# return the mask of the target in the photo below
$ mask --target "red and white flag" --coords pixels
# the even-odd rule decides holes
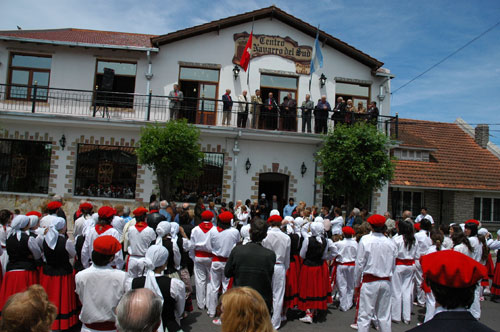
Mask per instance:
[[[252,30],[240,60],[240,65],[246,73],[250,61],[251,55],[252,44],[253,34],[253,30]]]

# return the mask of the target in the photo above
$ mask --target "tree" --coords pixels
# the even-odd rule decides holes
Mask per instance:
[[[359,122],[354,125],[336,125],[334,131],[329,132],[325,137],[324,143],[317,155],[317,159],[323,170],[323,176],[322,181],[324,190],[336,196],[344,196],[350,210],[356,202],[366,202],[373,191],[379,189],[386,183],[392,179],[394,171],[394,165],[388,152],[390,141],[386,135],[377,130],[376,126],[363,122]]]
[[[182,181],[194,179],[200,177],[203,157],[199,144],[199,130],[194,126],[189,123],[184,119],[177,121],[170,121],[164,124],[160,124],[148,125],[141,130],[141,137],[138,143],[137,154],[139,163],[147,166],[156,172],[160,190],[160,196],[165,199],[171,200],[173,188],[177,188]]]

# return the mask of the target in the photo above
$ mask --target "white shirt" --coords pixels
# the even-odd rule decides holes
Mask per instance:
[[[203,251],[209,253],[213,252],[212,251],[210,240],[210,229],[209,231],[205,233],[200,227],[201,226],[197,226],[195,227],[194,227],[191,233],[191,238],[190,240],[193,246],[195,251]],[[210,223],[211,225],[211,222],[207,222]]]
[[[403,235],[397,235],[392,238],[396,246],[398,251],[397,258],[402,259],[409,260],[413,259],[414,260],[419,258],[420,256],[419,252],[417,252],[417,241],[415,241],[415,242],[409,250],[405,244]]]
[[[471,251],[469,249],[465,244],[461,243],[462,244],[456,245],[453,249],[453,250],[464,254],[472,258],[474,258],[474,253]]]
[[[94,224],[93,219],[91,215],[89,215],[86,217],[83,215],[75,221],[74,228],[73,236],[75,238],[80,235],[85,235],[84,233],[87,229],[89,226]]]
[[[417,257],[424,255],[432,244],[432,241],[425,230],[421,230],[415,234],[415,238],[417,243],[417,252],[419,256]]]
[[[90,229],[86,235],[81,254],[82,265],[87,269],[90,265],[91,255],[93,250],[93,246],[94,240],[98,237],[106,235],[110,235],[114,237],[119,241],[120,237],[118,231],[113,228],[108,229],[100,235],[96,232],[95,227]],[[115,254],[115,258],[111,264],[112,265],[121,270],[123,267],[124,263],[122,251],[120,250]]]
[[[373,232],[362,237],[358,245],[357,255],[355,269],[355,285],[359,287],[363,273],[364,274],[370,274],[379,277],[391,277],[395,264],[395,258],[397,257],[398,251],[394,242],[380,233]]]
[[[289,236],[284,233],[277,227],[272,227],[268,229],[266,238],[262,242],[262,246],[273,251],[276,255],[276,264],[282,264],[285,266],[285,270],[288,269],[290,262],[290,258],[291,240]]]
[[[335,248],[336,246],[337,254],[336,261],[340,263],[354,262],[356,260],[358,245],[357,241],[353,238],[346,238],[342,240],[334,243]]]
[[[212,253],[216,256],[228,258],[232,250],[240,240],[240,234],[237,229],[233,228],[229,228],[219,232],[218,228],[214,227],[208,232],[212,249]]]
[[[477,237],[478,236],[472,236],[468,238],[470,243],[473,248],[474,249],[472,258],[481,263],[482,251],[482,245]]]
[[[4,249],[6,246],[7,235],[10,229],[10,226],[6,226],[5,228],[1,226],[0,227],[0,244]]]
[[[123,271],[111,268],[110,266],[102,267],[92,265],[92,266],[76,274],[75,279],[76,288],[75,290],[79,297],[82,304],[82,309],[79,317],[83,324],[87,324],[99,322],[106,322],[115,321],[116,317],[114,310],[121,298],[130,288],[131,284],[131,280],[127,278],[127,273]]]
[[[340,234],[342,234],[342,228],[344,224],[344,220],[342,216],[337,216],[339,217],[335,217],[331,222],[331,230],[333,235]]]
[[[420,214],[420,216],[419,214],[415,220],[415,223],[419,223],[423,218],[427,219],[432,223],[430,224],[434,224],[434,221],[431,215],[427,214],[425,216],[422,214]]]
[[[128,230],[133,226],[137,223],[136,222],[135,218],[134,218],[129,221],[129,222],[125,224],[123,231],[122,237],[120,240],[120,241],[123,245],[123,249],[124,247],[126,251],[128,247]]]
[[[247,225],[249,217],[250,217],[248,212],[237,213],[237,218],[239,222],[239,224],[243,225]]]
[[[148,226],[139,232],[135,225],[128,229],[128,242],[129,246],[127,251],[129,255],[140,256],[145,256],[147,250],[151,244],[156,238],[156,233],[152,228]]]
[[[444,236],[444,240],[442,245],[444,249],[452,249],[453,247],[453,242],[449,236]]]
[[[489,239],[488,241],[487,239],[487,245],[490,249],[491,250],[496,250],[500,249],[500,241],[498,240]]]
[[[126,223],[124,219],[118,216],[114,216],[111,224],[118,232],[120,236],[119,241],[121,240],[124,228]]]

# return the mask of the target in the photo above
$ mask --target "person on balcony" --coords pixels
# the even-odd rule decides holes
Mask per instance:
[[[222,96],[223,106],[223,117],[222,124],[225,125],[229,126],[231,122],[231,115],[233,103],[232,98],[230,95],[231,94],[231,90],[230,89],[226,89],[226,93]]]
[[[288,93],[286,97],[285,96],[284,101],[282,105],[283,119],[283,130],[286,131],[294,131],[295,129],[295,124],[297,104],[291,93]]]
[[[323,95],[316,106],[314,113],[315,119],[315,133],[322,133],[326,134],[327,132],[327,124],[328,114],[330,110],[331,112],[331,107],[327,100],[325,95]]]
[[[179,86],[178,84],[174,84],[174,88],[169,94],[169,98],[170,120],[175,120],[179,119],[180,112],[181,108],[181,104],[183,100],[183,92],[179,90]]]
[[[346,104],[343,99],[342,97],[338,97],[332,114],[331,119],[334,123],[343,122],[345,117],[345,112]]]
[[[378,122],[379,110],[376,105],[376,101],[372,101],[368,109],[369,118],[368,116],[369,122],[370,122],[375,125],[377,125]]]
[[[243,90],[242,94],[238,97],[239,105],[238,104],[239,108],[237,119],[237,126],[240,128],[246,128],[248,118],[249,108],[249,99],[247,96],[247,91]]]
[[[252,108],[253,117],[252,122],[252,127],[255,129],[259,129],[263,128],[263,123],[261,115],[262,105],[263,103],[261,95],[261,91],[258,89],[256,90],[255,91],[255,95],[251,96]]]
[[[265,115],[266,129],[275,130],[277,130],[278,120],[278,116],[279,108],[277,104],[275,99],[273,97],[273,93],[269,91],[268,99],[266,99],[265,104]]]
[[[301,109],[302,111],[302,132],[305,132],[307,125],[307,132],[311,134],[311,119],[312,111],[314,108],[314,102],[310,100],[310,94],[306,94],[305,98],[307,99],[302,103]]]

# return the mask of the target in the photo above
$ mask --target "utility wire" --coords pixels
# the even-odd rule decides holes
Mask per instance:
[[[461,47],[456,50],[421,73],[412,79],[395,90],[391,92],[391,95],[395,93],[403,88],[407,86],[411,83],[424,75],[436,67],[468,46],[485,35],[486,34],[500,25],[500,21],[495,24],[465,44]]]

